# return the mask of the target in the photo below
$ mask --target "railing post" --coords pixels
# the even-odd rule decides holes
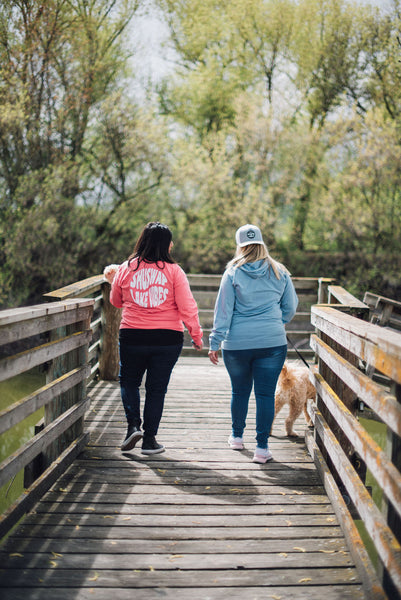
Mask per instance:
[[[328,286],[334,283],[335,280],[330,278],[319,278],[318,281],[318,294],[317,303],[320,304],[324,304],[328,303]]]
[[[111,286],[106,282],[102,284],[102,326],[101,349],[99,364],[99,371],[100,379],[105,380],[117,380],[119,371],[119,360],[118,337],[121,315],[121,309],[116,308],[111,304],[109,299]]]

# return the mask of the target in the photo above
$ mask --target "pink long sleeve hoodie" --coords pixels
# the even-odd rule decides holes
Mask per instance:
[[[187,277],[182,269],[178,264],[162,263],[146,263],[142,262],[136,271],[137,260],[133,260],[128,268],[128,261],[120,265],[112,283],[110,301],[115,306],[122,309],[122,316],[120,328],[139,329],[169,329],[177,331],[184,331],[184,323],[192,339],[198,346],[201,342],[203,333],[199,321],[197,304],[191,292]]]

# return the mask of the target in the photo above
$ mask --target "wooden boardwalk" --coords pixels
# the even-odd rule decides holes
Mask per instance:
[[[229,381],[224,366],[213,367],[206,358],[181,358],[173,373],[158,439],[168,448],[165,453],[151,457],[142,456],[139,448],[123,455],[119,449],[126,428],[117,383],[101,382],[91,391],[92,405],[86,421],[91,431],[91,444],[12,534],[1,549],[0,597],[4,600],[58,599],[145,600],[162,598],[178,600],[266,599],[281,600],[364,599],[359,578],[335,515],[303,442],[284,437],[284,410],[274,429],[270,445],[275,460],[262,466],[252,463],[254,444],[254,399],[250,405],[244,452],[236,452],[228,449],[227,438],[230,430]],[[302,416],[296,425],[301,433],[305,427]]]

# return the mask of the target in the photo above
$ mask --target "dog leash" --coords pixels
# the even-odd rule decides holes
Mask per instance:
[[[297,354],[308,368],[309,370],[310,368],[310,366],[304,358],[300,353],[293,342],[292,341],[289,337],[290,336],[286,335],[287,339],[293,347],[295,351]]]

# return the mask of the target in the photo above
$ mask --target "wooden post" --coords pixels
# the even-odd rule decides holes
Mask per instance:
[[[318,281],[318,292],[317,303],[319,304],[323,304],[328,303],[328,287],[329,285],[334,283],[335,279],[325,278],[319,278]]]
[[[119,372],[119,360],[118,337],[119,329],[121,318],[121,309],[116,308],[111,304],[109,299],[111,286],[106,282],[102,284],[102,295],[103,299],[102,314],[102,327],[101,352],[99,362],[99,371],[100,379],[105,380],[117,380]]]

